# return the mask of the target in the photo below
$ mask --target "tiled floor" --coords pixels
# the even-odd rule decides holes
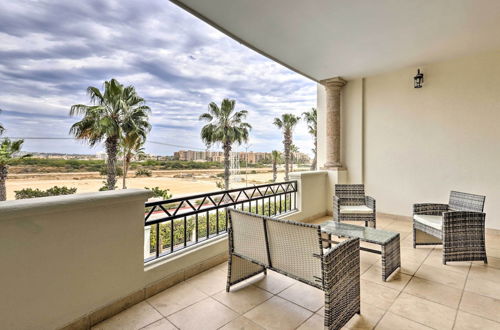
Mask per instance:
[[[356,316],[347,324],[346,329],[500,329],[500,236],[487,235],[488,263],[474,262],[450,263],[444,267],[441,262],[441,247],[412,247],[411,223],[378,217],[378,228],[401,232],[401,242],[402,269],[387,282],[381,282],[380,255],[361,252],[361,316]],[[162,292],[95,326],[94,329],[241,329],[323,329],[323,292],[274,272],[268,272],[266,278],[262,275],[238,286],[236,291],[225,293],[226,264],[222,264]],[[318,223],[329,218],[321,218]]]

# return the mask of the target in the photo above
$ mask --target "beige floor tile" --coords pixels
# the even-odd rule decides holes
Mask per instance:
[[[467,313],[463,311],[458,311],[457,317],[455,323],[454,330],[483,330],[487,329],[492,330],[500,330],[500,323],[495,322]]]
[[[442,304],[455,309],[458,307],[462,293],[462,290],[448,286],[432,281],[421,279],[417,277],[413,277],[409,283],[406,287],[403,292],[407,293],[438,303]]]
[[[372,267],[361,276],[362,279],[368,280],[387,287],[400,291],[404,288],[411,278],[411,276],[403,273],[399,270],[396,270],[387,281],[382,281],[382,273],[381,268],[377,266],[379,265],[375,265]]]
[[[239,316],[238,314],[217,301],[209,297],[176,313],[170,315],[167,319],[180,329],[206,329],[204,330],[216,329],[228,323]]]
[[[221,271],[225,273],[226,275],[227,273],[228,266],[227,262],[224,262],[220,264],[212,268],[212,269]]]
[[[139,329],[163,318],[163,316],[150,305],[146,302],[141,302],[118,314],[92,327],[93,330],[109,330],[113,329],[120,330],[134,330]]]
[[[381,256],[378,254],[372,253],[365,251],[360,251],[360,261],[369,264],[381,263]]]
[[[241,287],[237,290],[231,290],[230,292],[222,291],[212,297],[238,313],[243,314],[259,304],[269,299],[274,295],[262,289],[252,285],[249,285],[245,287]]]
[[[496,258],[494,257],[488,256],[488,264],[484,264],[484,262],[482,261],[476,261],[472,262],[472,268],[479,267],[489,267],[497,269],[500,269],[500,258]]]
[[[492,268],[494,267],[489,267],[489,265],[487,265],[483,267],[471,267],[471,270],[469,274],[469,278],[472,279],[479,280],[496,281],[500,286],[500,269]]]
[[[389,311],[400,316],[436,329],[452,329],[453,324],[456,314],[456,310],[446,306],[408,294],[402,293],[391,307]]]
[[[176,312],[188,306],[207,298],[207,295],[192,285],[186,282],[183,282],[155,295],[147,300],[151,305],[163,315],[167,316]]]
[[[450,286],[460,289],[463,289],[467,275],[468,274],[447,270],[442,267],[436,267],[423,264],[415,274],[415,276],[424,279],[436,282]]]
[[[433,329],[424,325],[407,319],[397,315],[389,312],[390,313],[386,313],[375,329],[378,330],[429,330]]]
[[[163,318],[143,328],[140,329],[143,330],[177,330],[177,328],[171,323],[167,320],[168,319]]]
[[[459,309],[497,322],[500,322],[500,300],[476,294],[468,291],[464,291],[460,305]]]
[[[384,310],[388,310],[391,305],[396,299],[399,292],[396,290],[382,286],[371,281],[365,280],[361,280],[361,301],[376,307]]]
[[[324,318],[319,315],[315,314],[314,314],[296,329],[298,330],[324,330]]]
[[[419,247],[414,249],[413,247],[401,247],[401,259],[405,261],[409,261],[413,263],[422,264],[432,251],[432,249],[423,247],[425,248]]]
[[[216,269],[210,269],[193,277],[186,281],[189,284],[194,286],[201,291],[208,295],[212,295],[217,293],[226,288],[226,283],[227,279],[226,275],[222,272]]]
[[[434,249],[424,261],[424,265],[427,265],[437,267],[441,267],[444,269],[461,273],[468,273],[472,262],[449,262],[445,265],[443,265],[442,260],[442,253],[443,253],[441,249]]]
[[[490,248],[499,249],[500,249],[500,237],[498,236],[495,237],[490,235],[486,235],[486,247]]]
[[[360,273],[361,275],[365,273],[367,270],[373,266],[374,266],[374,263],[370,262],[367,262],[363,260],[360,260]]]
[[[313,314],[309,311],[286,300],[276,296],[261,304],[248,312],[244,316],[254,322],[267,329],[294,329],[297,327]]]
[[[248,319],[243,316],[241,316],[227,324],[221,328],[219,329],[224,330],[263,330],[265,329],[261,327],[255,323]]]
[[[397,220],[391,219],[387,219],[379,218],[377,215],[377,228],[380,229],[384,229],[396,221]]]
[[[402,233],[409,233],[413,231],[412,223],[410,222],[400,221],[396,220],[384,228],[384,230]]]
[[[282,291],[297,282],[290,278],[280,274],[272,271],[268,271],[266,276],[262,277],[262,278],[253,284],[273,294],[276,294]]]
[[[403,247],[408,248],[412,248],[413,250],[413,236],[411,232],[410,234],[405,237],[404,239],[402,238],[401,237],[400,245],[403,249]],[[417,249],[422,249],[426,247],[424,247],[422,246]],[[432,247],[427,247],[427,249],[432,249]]]
[[[487,244],[486,248],[487,256],[490,257],[500,258],[500,249],[498,248],[490,248]]]
[[[500,300],[500,278],[495,282],[483,279],[473,278],[469,276],[469,277],[466,283],[465,290],[468,291],[483,295]]]
[[[406,259],[402,259],[401,262],[401,267],[400,271],[405,274],[412,276],[413,276],[421,265],[420,263],[416,263],[409,261],[404,260]]]
[[[313,220],[308,223],[315,224],[320,224],[324,222],[332,220],[332,216],[322,216],[324,217],[320,217]]]
[[[323,291],[309,285],[299,282],[298,282],[284,290],[278,294],[281,297],[292,302],[301,306],[313,312],[317,311],[324,303],[325,296]]]
[[[347,323],[345,327],[349,329],[364,330],[369,329],[373,329],[382,317],[384,315],[385,311],[363,302],[361,304],[361,314],[357,314]]]
[[[316,313],[317,314],[323,317],[324,317],[325,313],[324,314],[325,310],[324,312],[324,305],[323,307],[319,309]]]

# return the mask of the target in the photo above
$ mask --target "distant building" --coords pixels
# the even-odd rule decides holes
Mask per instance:
[[[174,153],[174,159],[182,161],[201,161],[224,162],[224,153],[221,151],[202,151],[184,150],[180,150]],[[252,151],[248,152],[239,152],[238,155],[241,162],[248,162],[248,164],[267,163],[271,163],[272,159],[272,154],[268,152],[255,152]],[[296,158],[299,162],[303,162],[305,163],[310,162],[309,156],[303,153],[297,153]]]

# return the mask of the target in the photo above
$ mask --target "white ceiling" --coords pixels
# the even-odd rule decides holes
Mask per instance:
[[[306,76],[318,80],[339,76],[351,78],[371,75],[403,67],[415,66],[484,51],[500,49],[500,0],[209,0],[172,0],[177,4],[248,46]]]

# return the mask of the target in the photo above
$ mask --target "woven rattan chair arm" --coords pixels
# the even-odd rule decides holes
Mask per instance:
[[[370,208],[374,210],[375,212],[376,206],[376,201],[373,197],[369,196],[365,196],[365,205]]]
[[[485,221],[486,214],[482,212],[468,211],[449,211],[443,213],[443,226],[447,226],[449,224],[453,224],[458,221],[462,221],[466,223],[484,223]]]
[[[448,204],[430,203],[419,203],[413,205],[413,214],[430,215],[442,215],[443,212],[447,212],[449,208]]]

